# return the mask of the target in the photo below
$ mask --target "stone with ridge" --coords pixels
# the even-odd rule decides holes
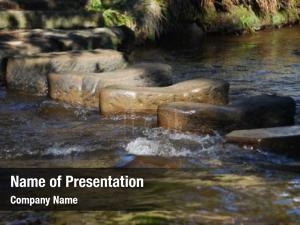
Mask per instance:
[[[179,101],[190,101],[207,103],[218,104],[227,104],[228,98],[229,84],[221,80],[199,79],[182,82],[168,87],[149,87],[145,88],[141,87],[115,86],[103,89],[100,93],[100,109],[102,114],[136,113],[156,113],[159,105]]]
[[[300,126],[290,126],[286,127],[281,127],[260,129],[246,130],[240,130],[234,131],[226,135],[225,139],[229,143],[236,143],[244,145],[250,145],[277,153],[281,153],[289,156],[296,157],[300,157]]]
[[[294,100],[290,97],[270,96],[264,95],[260,96],[246,97],[233,102],[226,106],[207,104],[188,102],[177,102],[163,105],[159,107],[158,114],[159,125],[165,128],[196,132],[208,133],[214,130],[227,131],[227,132],[238,129],[247,129],[268,127],[285,126],[294,125],[295,109],[296,105]]]
[[[172,70],[169,65],[157,63],[140,63],[126,68],[110,72],[98,73],[87,73],[89,74],[75,73],[64,74],[52,73],[49,75],[50,97],[53,99],[62,101],[77,105],[80,105],[88,107],[99,107],[99,93],[103,88],[114,85],[123,84],[139,87],[160,86],[167,86],[172,84],[171,72]]]
[[[48,76],[50,72],[61,73],[73,72],[84,73],[94,73],[99,72],[112,71],[117,69],[124,68],[127,64],[125,57],[121,52],[113,50],[106,50],[85,51],[53,52],[55,53],[43,53],[30,56],[18,56],[8,59],[6,70],[6,81],[9,89],[21,91],[29,94],[40,95],[48,95]]]

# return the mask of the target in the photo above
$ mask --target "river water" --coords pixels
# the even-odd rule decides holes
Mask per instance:
[[[156,116],[124,116],[102,117],[95,111],[72,107],[43,98],[22,95],[8,92],[1,86],[0,93],[0,167],[91,167],[95,168],[110,167],[153,167],[176,168],[197,168],[199,179],[184,183],[175,176],[173,182],[181,183],[181,191],[171,192],[174,203],[171,211],[131,212],[63,212],[41,213],[36,212],[0,213],[0,224],[140,224],[300,224],[300,161],[250,148],[231,145],[224,145],[222,135],[216,133],[212,135],[200,135],[170,131],[155,127]],[[300,125],[300,27],[294,27],[277,30],[269,30],[243,36],[210,36],[191,41],[185,39],[164,43],[163,47],[145,47],[137,50],[134,55],[139,60],[158,61],[170,64],[174,69],[174,82],[200,77],[221,78],[231,83],[231,100],[245,95],[276,94],[294,97],[297,103],[296,123]],[[152,196],[158,207],[163,197],[158,189]]]

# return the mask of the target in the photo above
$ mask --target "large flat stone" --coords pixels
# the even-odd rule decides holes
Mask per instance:
[[[1,32],[0,37],[0,81],[4,79],[5,62],[2,61],[7,59],[6,58],[18,55],[30,55],[44,52],[78,50],[90,50],[100,48],[121,50],[122,51],[128,52],[133,49],[135,42],[134,32],[123,26],[121,27],[88,29],[82,30],[69,30],[45,29],[47,30],[39,29],[27,30],[9,31]]]
[[[50,95],[52,99],[60,100],[68,103],[90,107],[99,107],[99,94],[102,89],[106,87],[122,83],[131,86],[141,87],[158,86],[167,86],[172,84],[171,74],[172,70],[170,66],[158,63],[142,63],[123,69],[110,72],[100,73],[80,74],[76,73],[64,74],[52,73],[49,75]]]
[[[240,130],[234,131],[226,135],[225,139],[229,143],[236,143],[244,145],[250,145],[277,153],[281,153],[289,156],[296,157],[300,158],[300,126],[290,126],[286,127],[281,127],[260,129],[246,130]]]
[[[28,56],[18,56],[8,59],[6,73],[6,82],[9,89],[20,91],[30,94],[39,95],[48,95],[48,74],[53,72],[56,73],[66,73],[70,72],[87,73],[93,73],[111,71],[125,67],[127,63],[123,53],[113,50],[95,50],[93,51],[74,51],[66,52],[44,53]]]
[[[58,10],[35,11],[25,10],[27,11],[11,10],[7,10],[3,11],[0,11],[0,29],[32,29],[36,28],[49,29],[62,28],[66,29],[77,28],[87,28],[104,27],[104,20],[102,14],[98,12],[90,12],[83,10],[72,10],[56,11]]]
[[[293,125],[295,117],[295,102],[291,97],[269,96],[265,95],[261,96],[247,97],[233,102],[229,105],[225,106],[187,102],[178,102],[160,106],[158,112],[159,125],[166,128],[186,131],[208,133],[214,130],[224,131],[228,132],[237,129],[247,129]]]
[[[140,87],[116,86],[103,89],[100,93],[100,108],[102,114],[135,113],[156,113],[159,105],[179,101],[189,101],[219,104],[226,104],[228,101],[229,84],[220,80],[198,79],[192,80],[183,82],[167,87],[162,87],[158,88],[152,87],[144,88]]]

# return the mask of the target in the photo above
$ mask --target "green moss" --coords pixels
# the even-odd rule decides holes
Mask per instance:
[[[286,24],[290,23],[294,23],[298,21],[299,21],[299,14],[297,9],[295,8],[289,8],[291,9],[287,9],[279,11],[278,11],[270,15],[270,20],[272,25],[277,26]]]
[[[287,18],[286,17],[283,13],[278,12],[272,15],[271,16],[272,25],[280,25],[284,23],[285,23]]]
[[[197,18],[197,24],[202,25],[208,27],[208,32],[234,32],[243,30],[252,31],[256,30],[260,25],[260,20],[257,15],[253,12],[251,8],[247,8],[243,6],[233,6],[229,12],[224,12],[220,13],[213,10],[207,11]]]
[[[237,24],[236,24],[238,29],[253,31],[257,29],[260,25],[260,20],[251,8],[247,8],[243,6],[237,6],[233,8],[230,14],[237,19]]]

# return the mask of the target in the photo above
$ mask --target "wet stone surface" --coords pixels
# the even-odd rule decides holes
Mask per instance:
[[[209,133],[213,131],[229,132],[233,130],[274,127],[283,126],[294,125],[296,106],[295,102],[292,97],[288,97],[265,95],[259,95],[261,96],[242,97],[238,100],[232,102],[228,105],[221,106],[219,105],[208,104],[189,102],[177,102],[169,104],[161,105],[158,110],[158,115],[159,125],[165,128],[185,131],[205,133]]]
[[[50,89],[50,97],[53,99],[63,101],[75,105],[81,105],[81,106],[99,109],[99,98],[101,90],[107,87],[120,84],[136,87],[160,87],[167,86],[172,84],[172,69],[168,64],[154,63],[139,63],[125,68],[109,72],[95,73],[82,73],[70,72],[65,74],[51,73],[48,78]]]
[[[84,51],[72,51],[60,52],[42,53],[29,56],[16,56],[8,59],[6,71],[6,81],[8,89],[15,90],[28,94],[42,96],[46,96],[49,90],[48,79],[48,75],[53,72],[62,74],[70,72],[87,73],[97,73],[111,71],[123,68],[127,66],[127,61],[123,53],[115,50],[103,49],[96,49],[98,50]]]
[[[229,83],[222,80],[202,79],[195,79],[182,82],[180,82],[170,86],[164,87],[135,87],[123,85],[119,85],[111,86],[101,90],[100,95],[100,112],[105,115],[128,113],[152,113],[156,114],[159,105],[179,101],[191,101],[223,105],[228,103]]]

